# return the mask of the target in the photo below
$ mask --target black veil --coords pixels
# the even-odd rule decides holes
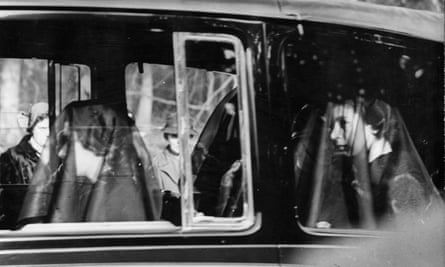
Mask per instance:
[[[308,227],[327,228],[358,228],[373,229],[399,216],[409,214],[419,218],[427,215],[433,207],[442,206],[442,202],[429,174],[411,139],[402,117],[397,109],[378,99],[366,100],[359,96],[357,99],[338,102],[329,102],[324,109],[312,109],[303,129],[299,133],[294,151],[294,171],[297,177],[297,182],[307,183],[312,189],[309,196],[308,211],[304,219]]]
[[[93,103],[88,101],[69,104],[56,121],[46,150],[30,184],[21,212],[18,225],[35,222],[71,222],[104,221],[136,221],[159,220],[162,205],[159,183],[154,174],[150,157],[138,132],[132,121],[127,116],[125,110],[116,106]],[[94,164],[83,159],[83,166],[77,166],[86,155],[95,160]]]

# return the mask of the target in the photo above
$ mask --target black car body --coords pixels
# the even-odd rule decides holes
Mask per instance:
[[[326,188],[316,186],[317,171],[309,171],[299,165],[298,154],[316,133],[304,135],[314,107],[324,108],[327,103],[358,97],[381,99],[399,110],[429,179],[425,182],[435,197],[444,187],[443,160],[443,14],[346,1],[278,1],[32,1],[0,2],[0,58],[20,60],[22,74],[25,69],[33,73],[29,78],[22,78],[18,103],[42,100],[48,101],[51,126],[49,166],[56,161],[59,138],[58,120],[66,110],[80,111],[79,107],[118,106],[113,112],[128,115],[130,121],[123,124],[144,141],[133,144],[135,151],[145,143],[146,148],[141,154],[152,159],[162,148],[165,111],[178,112],[180,153],[187,156],[180,161],[181,193],[180,221],[109,220],[102,221],[45,219],[36,223],[29,221],[0,231],[0,264],[11,265],[137,265],[142,264],[163,266],[178,265],[260,265],[272,266],[323,263],[322,257],[307,255],[347,255],[352,262],[359,260],[351,251],[383,238],[387,231],[365,225],[340,227],[317,225],[312,208],[320,197],[317,189],[326,192]],[[221,181],[208,178],[199,171],[209,164],[207,176],[223,176],[234,161],[240,159],[242,164],[229,192],[233,198],[234,187],[239,186],[231,209],[217,215],[211,206],[220,203]],[[21,193],[26,206],[29,185],[3,185],[2,189]],[[317,144],[307,155],[329,149]],[[437,256],[440,246],[431,245],[431,254]],[[225,117],[235,120],[236,127],[224,122]],[[384,258],[377,248],[372,259]],[[211,162],[210,154],[217,155],[218,163]],[[147,173],[151,170],[149,164],[142,163]],[[192,128],[197,129],[198,135],[191,135]],[[199,143],[207,153],[201,155]],[[324,114],[318,121],[329,120]],[[144,123],[150,113],[151,123]],[[189,117],[194,119],[193,124],[187,123]],[[235,108],[234,114],[229,112],[230,106]],[[338,261],[332,256],[332,265]],[[28,215],[22,210],[21,218]]]

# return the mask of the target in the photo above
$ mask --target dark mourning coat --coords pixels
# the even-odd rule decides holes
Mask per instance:
[[[9,149],[0,155],[0,228],[13,228],[18,215],[26,192],[26,186],[30,181],[33,175],[34,170],[39,160],[39,154],[29,143],[30,135],[26,135],[20,140],[19,144]]]
[[[0,156],[0,184],[27,184],[31,180],[35,167],[39,161],[39,157],[38,153],[29,143],[30,135],[26,135],[20,140],[19,144],[9,149]]]

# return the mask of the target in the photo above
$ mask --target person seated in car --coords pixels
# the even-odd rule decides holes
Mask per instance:
[[[193,162],[195,166],[196,179],[194,185],[199,192],[200,198],[198,210],[204,214],[209,216],[226,217],[234,217],[242,215],[243,189],[242,165],[240,145],[239,120],[237,112],[237,104],[232,95],[232,100],[230,100],[220,107],[221,109],[212,115],[204,129],[198,144],[195,148]]]
[[[29,113],[28,118],[27,133],[20,141],[18,145],[10,148],[0,156],[0,184],[28,184],[32,177],[35,167],[39,161],[40,155],[49,135],[48,103],[41,102],[33,105]]]
[[[152,164],[148,152],[144,149],[143,142],[125,111],[119,106],[97,103],[71,103],[56,120],[54,133],[50,138],[55,146],[44,151],[41,163],[37,169],[30,185],[20,214],[19,225],[37,222],[100,222],[123,221],[151,221],[160,219],[161,196],[158,181],[151,168]],[[46,153],[51,153],[54,149],[55,154],[44,157]]]
[[[177,114],[173,113],[168,116],[162,131],[167,144],[160,153],[157,154],[153,159],[153,165],[158,178],[160,181],[161,189],[163,193],[163,201],[162,218],[173,222],[178,225],[180,221],[180,200],[181,192],[180,169],[180,154],[178,134]],[[232,187],[234,174],[240,170],[241,164],[239,160],[236,160],[226,172],[220,177],[221,181],[221,191],[225,187]],[[218,211],[220,210],[219,214],[222,214],[229,200],[229,196],[222,191],[220,194],[220,204],[213,208]],[[197,134],[190,122],[191,127],[190,132],[191,137],[193,137]],[[195,197],[198,197],[198,193],[195,191]]]
[[[167,116],[165,124],[162,130],[163,136],[167,143],[160,153],[156,154],[153,159],[153,165],[155,169],[161,185],[161,190],[165,193],[167,193],[174,197],[179,198],[181,193],[180,192],[180,148],[178,136],[178,125],[176,112]],[[190,134],[192,138],[196,133],[191,125]]]
[[[40,101],[32,106],[29,113],[24,115],[26,120],[27,133],[16,146],[10,148],[0,155],[0,185],[24,185],[29,183],[33,176],[35,168],[39,161],[44,146],[48,138],[49,134],[48,104]],[[20,211],[24,195],[19,192],[21,190],[7,190],[4,188],[0,188],[0,227],[12,227]]]
[[[153,165],[156,175],[158,178],[163,196],[162,217],[163,219],[168,220],[176,224],[180,224],[180,198],[181,194],[180,187],[180,147],[178,135],[178,130],[177,113],[172,113],[167,116],[164,127],[162,129],[163,137],[167,143],[163,149],[153,157]],[[193,128],[192,124],[190,124],[190,134],[192,138],[196,134],[196,132]]]
[[[414,147],[400,115],[397,110],[392,108],[385,102],[376,99],[366,103],[362,101],[347,101],[333,106],[332,113],[333,126],[329,135],[337,150],[341,150],[350,160],[351,165],[345,173],[350,178],[345,178],[355,195],[359,209],[366,206],[372,209],[373,216],[378,220],[385,218],[395,213],[392,203],[397,203],[398,211],[406,210],[403,206],[408,202],[390,198],[401,195],[396,193],[397,187],[392,187],[389,195],[389,185],[394,184],[394,180],[414,180],[418,183],[410,183],[419,186],[430,201],[438,195],[432,181]],[[429,205],[420,200],[416,203],[423,209],[427,209]],[[359,211],[362,217],[364,211]]]

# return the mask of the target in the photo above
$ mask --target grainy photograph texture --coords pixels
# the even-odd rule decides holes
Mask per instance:
[[[444,85],[444,2],[440,0],[171,0],[82,0],[44,1],[17,0],[0,2],[0,266],[275,266],[445,266]]]

